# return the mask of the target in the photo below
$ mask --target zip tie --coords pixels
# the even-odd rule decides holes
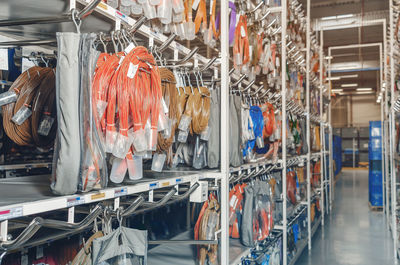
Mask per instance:
[[[25,106],[29,108],[31,108],[31,105],[24,103],[24,107]]]
[[[21,93],[20,92],[20,90],[18,90],[15,86],[14,89],[17,94]]]

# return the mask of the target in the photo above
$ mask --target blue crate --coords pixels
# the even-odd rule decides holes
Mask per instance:
[[[383,200],[382,189],[382,185],[370,185],[369,190],[369,201],[372,207],[373,206],[383,206]]]
[[[370,138],[373,137],[381,137],[381,121],[370,121]]]

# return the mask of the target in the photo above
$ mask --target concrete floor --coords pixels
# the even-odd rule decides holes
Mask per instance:
[[[296,263],[296,265],[359,265],[383,265],[396,264],[393,255],[393,248],[390,231],[386,227],[384,216],[382,212],[370,212],[368,204],[368,170],[346,170],[341,173],[336,184],[334,209],[332,214],[325,219],[325,226],[319,228],[314,237],[312,242],[313,246],[310,253],[307,248]]]

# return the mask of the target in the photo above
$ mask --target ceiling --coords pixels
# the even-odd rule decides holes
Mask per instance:
[[[366,26],[365,24],[369,21],[387,17],[389,1],[381,0],[311,0],[311,16],[314,22],[314,27],[319,24],[329,25],[330,30],[324,30],[324,53],[328,56],[328,47],[372,43],[383,43],[383,24]],[[357,74],[358,78],[345,78],[340,80],[332,81],[332,88],[341,88],[341,84],[357,84],[359,88],[372,88],[376,91],[379,86],[379,72],[378,70],[380,57],[379,52],[379,46],[374,47],[332,50],[332,67],[340,65],[359,65],[361,71],[349,70],[347,73],[345,69],[338,73],[333,73],[332,76],[352,75]],[[345,94],[352,92],[355,96],[356,88],[344,88]],[[321,18],[331,17],[334,16],[340,16],[336,19],[330,19],[321,21]],[[353,17],[345,18],[340,18],[341,15],[348,15]],[[307,0],[301,0],[303,6],[306,6]],[[376,97],[376,93],[372,93],[370,97]]]

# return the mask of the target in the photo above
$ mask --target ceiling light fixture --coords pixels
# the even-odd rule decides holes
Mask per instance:
[[[346,14],[342,15],[332,16],[323,17],[320,19],[324,21],[325,20],[330,20],[341,19],[353,17],[356,15],[354,14]]]
[[[358,88],[355,90],[360,91],[372,91],[372,88]]]
[[[340,76],[340,78],[357,78],[358,76],[358,74],[353,74],[355,75],[348,75]]]
[[[349,84],[342,84],[341,87],[356,87],[359,85],[356,83],[353,83]]]
[[[354,94],[371,94],[374,92],[370,91],[359,91]]]
[[[329,77],[325,79],[328,81],[340,80],[342,78],[338,77],[330,77],[329,79]]]
[[[332,89],[331,91],[334,93],[344,92],[343,91],[343,89]]]

